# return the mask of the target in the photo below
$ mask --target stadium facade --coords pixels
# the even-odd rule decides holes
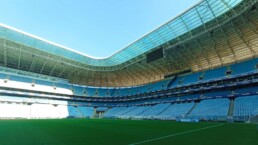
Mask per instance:
[[[208,120],[216,120],[247,121],[258,115],[258,95],[257,91],[258,67],[258,17],[258,0],[204,0],[180,15],[111,56],[103,59],[94,58],[73,50],[4,25],[0,25],[0,118],[64,118],[71,117],[86,118],[93,117],[147,119],[190,119],[196,121],[201,119]]]

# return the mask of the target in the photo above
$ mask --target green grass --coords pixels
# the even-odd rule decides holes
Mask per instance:
[[[143,121],[121,120],[111,120],[69,119],[65,119],[61,120],[0,120],[0,145],[125,145],[138,143],[141,145],[169,145],[173,144],[178,145],[258,145],[258,131],[255,124],[244,124],[236,123],[232,124],[226,123],[210,123],[206,122],[198,123],[181,123],[170,121]],[[149,142],[139,143],[139,142],[150,140]]]

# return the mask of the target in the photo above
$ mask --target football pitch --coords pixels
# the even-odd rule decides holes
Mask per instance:
[[[257,126],[253,124],[231,123],[214,123],[210,122],[192,123],[182,123],[171,121],[141,120],[143,121],[129,120],[89,119],[72,119],[52,120],[0,120],[0,145],[258,145],[258,130]]]

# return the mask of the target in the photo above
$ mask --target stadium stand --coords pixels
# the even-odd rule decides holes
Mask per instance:
[[[83,116],[83,114],[77,110],[77,108],[73,106],[68,106],[69,117],[76,118],[82,118]]]
[[[127,107],[114,107],[110,109],[104,114],[104,116],[102,117],[107,118],[114,118],[116,115],[117,114],[126,108]]]
[[[167,103],[163,104],[157,104],[151,107],[144,112],[139,115],[142,116],[144,118],[152,118],[160,114],[161,113],[171,105],[172,104]]]
[[[258,6],[257,1],[251,0],[226,0],[222,1],[212,0],[204,0],[190,10],[155,30],[107,59],[94,59],[81,54],[27,34],[12,28],[0,25],[0,118],[94,118],[95,116],[107,118],[138,119],[160,119],[164,120],[191,119],[211,120],[215,121],[226,120],[231,117],[236,121],[245,121],[258,114],[258,86],[258,74],[257,70],[258,62],[257,54],[258,48],[256,48],[258,20],[256,7]],[[146,61],[146,55],[157,49],[164,51],[164,57],[152,62]],[[22,48],[22,53],[16,52]]]
[[[30,107],[30,112],[31,118],[37,119],[38,118],[60,118],[60,115],[58,109],[52,105],[48,104],[32,104]]]
[[[30,114],[28,113],[30,113],[30,109],[27,105],[19,104],[13,104],[1,103],[0,106],[0,118],[8,118],[6,119],[11,118],[29,118]]]
[[[85,118],[89,118],[93,116],[94,110],[94,108],[92,107],[78,107],[79,112],[81,112],[83,117]]]
[[[235,100],[234,117],[235,115],[236,119],[241,120],[245,120],[250,117],[254,116],[258,114],[257,109],[258,111],[258,96],[256,95],[252,96],[248,96],[236,98]]]
[[[225,98],[220,98],[222,99],[212,99],[204,100],[197,104],[195,108],[193,110],[188,116],[191,117],[208,120],[226,120],[227,114],[228,116],[229,104],[230,103],[229,99]]]
[[[140,114],[144,112],[150,108],[150,106],[139,106],[130,111],[126,113],[121,116],[118,117],[123,118],[134,118],[138,117],[141,118],[141,115]]]
[[[185,117],[186,115],[195,104],[193,103],[184,103],[180,104],[173,104],[163,112],[156,117],[159,118],[163,120],[166,119],[172,120],[177,118],[178,117]]]

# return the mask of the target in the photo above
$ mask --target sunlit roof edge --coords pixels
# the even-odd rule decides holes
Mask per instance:
[[[52,45],[54,45],[61,48],[71,51],[72,51],[81,55],[95,59],[104,59],[107,57],[96,57],[88,55],[84,53],[82,53],[76,50],[62,45],[51,41],[35,35],[29,33],[18,29],[7,25],[2,23],[0,23],[0,26],[13,30],[19,33],[21,33],[30,37],[43,41]]]

